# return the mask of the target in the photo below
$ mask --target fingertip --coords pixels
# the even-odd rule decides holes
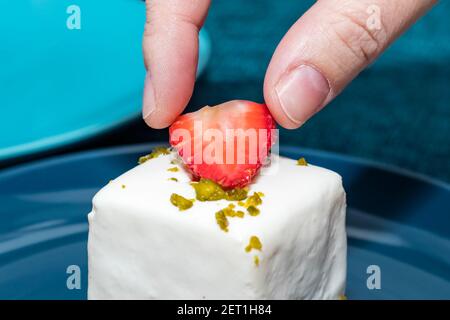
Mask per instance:
[[[164,128],[170,125],[183,110],[188,103],[192,95],[195,81],[198,61],[198,32],[206,16],[209,0],[204,0],[193,2],[181,0],[168,1],[160,0],[152,0],[147,7],[147,22],[145,28],[143,42],[144,62],[148,71],[145,82],[143,96],[142,115],[146,123],[153,128]]]
[[[293,129],[300,128],[301,124],[296,123],[289,119],[284,112],[283,112],[279,101],[273,86],[265,83],[264,84],[264,100],[274,119],[279,125],[286,129]]]
[[[154,129],[163,129],[169,126],[170,126],[174,119],[167,119],[167,117],[161,116],[159,116],[154,114],[145,118],[144,119],[145,123],[150,127]]]

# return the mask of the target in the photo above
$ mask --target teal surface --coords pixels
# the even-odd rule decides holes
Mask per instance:
[[[44,150],[82,140],[140,116],[142,91],[145,72],[143,63],[141,43],[145,18],[145,4],[138,0],[76,0],[29,0],[11,1],[1,0],[0,5],[0,102],[0,161]],[[80,8],[80,29],[69,29],[66,22],[71,14],[65,11],[74,3]],[[201,33],[199,71],[204,70],[209,54],[209,43],[206,33]]]
[[[377,164],[327,153],[281,145],[280,153],[294,159],[304,155],[310,163],[331,169],[341,174],[347,194],[348,273],[346,295],[351,299],[450,299],[450,219],[450,186]],[[0,173],[0,269],[0,299],[85,299],[87,290],[87,214],[92,208],[91,200],[95,193],[110,180],[136,165],[136,159],[150,150],[155,145],[139,145],[94,151],[54,158],[6,170]],[[66,271],[69,265],[77,265],[81,272],[81,290],[68,290],[66,283],[68,275]],[[381,289],[370,290],[366,285],[368,277],[367,268],[372,265],[379,266],[381,273]]]

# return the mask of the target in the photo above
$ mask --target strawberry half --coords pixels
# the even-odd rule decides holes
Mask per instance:
[[[266,159],[275,139],[275,123],[266,105],[248,101],[234,100],[212,107],[207,106],[196,112],[186,114],[179,116],[169,129],[170,143],[177,151],[196,179],[201,178],[210,179],[226,188],[243,187],[251,182]]]

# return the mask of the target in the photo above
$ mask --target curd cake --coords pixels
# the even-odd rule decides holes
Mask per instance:
[[[303,158],[296,160],[271,155],[271,165],[266,163],[277,135],[274,121],[266,105],[247,101],[235,100],[179,116],[169,128],[169,141],[172,148],[157,148],[150,154],[139,159],[139,165],[111,182],[94,197],[92,211],[89,215],[89,237],[88,244],[89,276],[88,299],[337,299],[344,295],[346,268],[345,195],[340,176],[334,172],[311,165]]]
[[[93,199],[93,209],[89,216],[89,278],[88,299],[337,299],[345,292],[346,271],[345,195],[339,175],[331,171],[299,161],[281,157],[276,174],[258,176],[248,187],[246,199],[238,201],[245,195],[212,201],[201,201],[196,199],[195,183],[191,183],[191,174],[182,167],[174,153],[167,153],[146,161],[106,185]],[[181,196],[181,204],[176,201],[173,195]]]

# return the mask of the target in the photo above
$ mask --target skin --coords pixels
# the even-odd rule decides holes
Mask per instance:
[[[265,102],[276,120],[281,126],[291,129],[297,128],[336,97],[362,70],[370,64],[398,37],[438,1],[433,0],[319,0],[306,13],[301,16],[287,32],[275,50],[266,72],[263,89]],[[198,56],[198,33],[206,18],[210,0],[146,0],[147,18],[143,41],[145,65],[148,71],[145,83],[143,102],[143,117],[149,126],[155,128],[168,127],[185,108],[193,92]]]

